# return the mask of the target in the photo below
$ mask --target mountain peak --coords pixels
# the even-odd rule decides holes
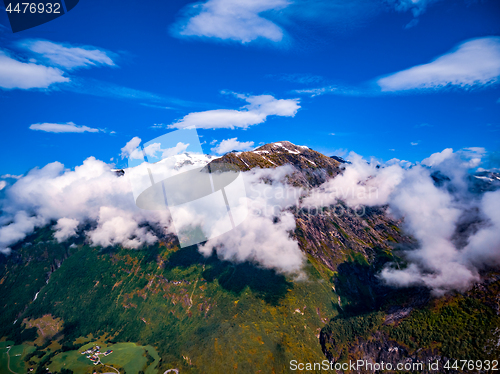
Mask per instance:
[[[230,152],[219,158],[212,161],[211,163],[228,163],[236,166],[242,171],[247,171],[256,168],[275,168],[279,166],[292,165],[303,174],[300,184],[304,184],[315,185],[324,181],[327,176],[331,177],[340,173],[340,168],[341,162],[335,159],[326,156],[305,146],[296,145],[288,141],[280,141],[263,145],[251,151],[241,152]]]

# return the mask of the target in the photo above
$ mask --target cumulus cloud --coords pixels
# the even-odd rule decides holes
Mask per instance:
[[[122,148],[121,149],[121,153],[120,155],[122,159],[130,156],[137,148],[141,142],[141,138],[137,137],[133,137],[130,141],[126,143],[126,145]]]
[[[234,138],[226,139],[221,141],[217,146],[211,149],[214,152],[218,154],[224,154],[231,151],[236,150],[243,150],[243,151],[251,149],[254,145],[254,141],[242,142],[238,141],[236,137]]]
[[[285,8],[291,3],[287,0],[209,0],[204,3],[197,3],[188,7],[185,11],[184,17],[174,26],[173,31],[174,35],[182,37],[190,37],[195,36],[200,37],[215,38],[223,40],[231,40],[243,43],[247,43],[260,38],[274,42],[278,42],[282,40],[284,35],[283,30],[276,24],[263,16],[262,13]]]
[[[152,229],[166,233],[170,218],[167,212],[160,212],[141,210],[135,204],[131,185],[127,177],[119,177],[111,170],[112,166],[90,157],[81,165],[72,170],[65,169],[63,165],[58,162],[51,163],[40,169],[34,169],[5,190],[5,198],[1,202],[3,212],[0,222],[4,226],[0,228],[0,251],[7,254],[11,245],[22,239],[36,228],[55,222],[55,238],[60,242],[74,235],[79,224],[94,222],[96,226],[84,233],[92,245],[121,245],[127,248],[135,248],[155,242],[159,239]]]
[[[4,226],[0,227],[0,253],[6,254],[10,254],[11,250],[9,246],[25,238],[25,236],[33,231],[37,227],[47,224],[47,222],[43,217],[31,216],[23,210],[16,212],[12,212],[12,216],[8,217],[4,216],[1,223],[8,223]]]
[[[349,159],[353,162],[346,166],[343,174],[326,182],[305,198],[303,204],[317,206],[334,204],[341,199],[353,208],[360,205],[375,206],[387,205],[390,214],[397,218],[404,218],[404,229],[418,241],[418,248],[404,251],[408,264],[407,268],[386,267],[380,276],[391,285],[402,286],[423,285],[432,289],[435,294],[442,294],[450,290],[466,290],[471,284],[479,279],[480,269],[500,264],[500,216],[498,212],[499,191],[486,193],[482,196],[472,196],[468,189],[467,179],[469,170],[478,166],[485,153],[484,148],[472,147],[455,152],[451,149],[446,149],[430,156],[420,164],[405,168],[396,159],[389,167],[377,167],[375,162],[368,163],[359,156],[351,153]],[[474,234],[462,234],[458,228],[460,223],[469,220],[478,220],[471,212],[479,211],[482,224]],[[442,176],[441,181],[435,182],[436,176]],[[469,235],[463,240],[458,240],[461,235]],[[459,243],[466,241],[465,247]]]
[[[243,173],[247,192],[247,202],[250,213],[244,221],[233,230],[220,236],[209,240],[203,245],[199,247],[200,252],[208,256],[214,248],[220,258],[236,262],[253,261],[263,266],[273,268],[281,272],[300,273],[305,260],[304,256],[297,243],[290,235],[296,227],[294,215],[286,211],[287,207],[298,205],[298,199],[301,195],[302,191],[287,184],[286,177],[294,172],[294,168],[288,165],[271,169],[253,169],[247,172]]]
[[[144,148],[144,153],[148,156],[164,159],[172,156],[180,154],[186,151],[189,146],[189,143],[186,144],[181,142],[177,142],[176,146],[170,148],[164,149],[161,148],[161,143],[154,143],[149,145]],[[135,156],[132,153],[131,157]]]
[[[500,37],[485,37],[470,40],[463,43],[451,51],[426,64],[416,66],[387,76],[377,80],[377,84],[381,87],[382,91],[399,91],[417,89],[440,89],[449,86],[468,88],[487,85],[497,83],[500,76]]]
[[[188,208],[181,204],[167,210],[147,210],[138,208],[135,202],[134,186],[132,178],[144,175],[149,182],[148,169],[154,165],[146,163],[125,170],[125,175],[120,177],[112,171],[112,166],[90,157],[72,171],[56,161],[40,169],[34,169],[6,189],[4,197],[0,202],[2,213],[0,217],[0,253],[8,254],[12,245],[23,239],[38,227],[52,225],[55,240],[61,243],[77,235],[84,236],[91,246],[119,246],[134,249],[153,244],[167,234],[174,234],[193,227],[200,216],[215,220],[210,225],[216,227],[220,224],[218,216],[192,215]],[[252,261],[264,267],[273,268],[281,272],[299,273],[305,260],[297,242],[291,236],[295,226],[294,216],[286,211],[286,207],[297,203],[300,192],[283,194],[283,191],[295,189],[287,184],[286,175],[295,171],[290,165],[270,170],[253,170],[242,175],[247,194],[239,197],[246,204],[232,205],[232,217],[245,217],[238,210],[248,207],[250,212],[245,220],[230,231],[209,240],[199,250],[205,254],[211,254],[214,249],[221,258],[237,262]],[[182,173],[196,166],[203,166],[213,158],[205,158],[183,155],[171,157],[154,164],[155,177],[159,176],[159,180]],[[140,138],[134,137],[122,150],[123,155],[133,153],[133,146],[140,145]],[[183,158],[191,163],[179,162]],[[161,177],[157,174],[160,168],[162,173]],[[148,149],[157,153],[157,149]]]
[[[65,124],[49,123],[43,123],[33,124],[28,127],[32,130],[34,130],[55,133],[82,133],[87,132],[96,133],[101,131],[100,129],[92,128],[85,126],[79,126],[70,121]]]
[[[44,61],[50,64],[58,66],[67,70],[73,70],[77,68],[85,68],[99,66],[116,66],[111,57],[112,53],[93,46],[86,46],[76,47],[66,43],[57,43],[45,40],[26,40],[20,43],[20,46],[32,52]]]
[[[33,63],[26,63],[11,57],[5,52],[0,49],[0,87],[7,89],[20,89],[43,88],[47,88],[51,85],[57,83],[70,82],[69,78],[65,77],[63,71],[57,68],[40,65]]]
[[[0,190],[3,190],[6,186],[7,185],[6,181],[2,181],[4,180],[0,181]]]
[[[179,129],[194,126],[197,128],[209,129],[222,128],[243,128],[245,129],[252,125],[263,123],[270,115],[294,117],[300,107],[298,99],[277,99],[270,95],[248,96],[236,94],[237,97],[249,103],[238,110],[221,109],[190,113],[178,121],[168,126],[170,128],[175,128]]]
[[[75,236],[77,234],[76,231],[79,224],[79,220],[68,218],[60,218],[55,226],[55,231],[54,236],[59,243],[64,241],[71,237]]]
[[[352,207],[356,207],[362,205],[384,205],[393,191],[395,186],[399,184],[403,178],[404,170],[397,164],[388,166],[384,168],[376,168],[380,165],[373,160],[369,163],[365,161],[362,157],[353,152],[348,154],[348,158],[351,163],[345,169],[343,173],[335,178],[329,180],[313,191],[303,202],[303,206],[326,206],[334,204],[339,200],[342,200]]]

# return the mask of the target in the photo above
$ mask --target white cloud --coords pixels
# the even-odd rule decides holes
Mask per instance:
[[[406,169],[407,169],[413,166],[414,165],[412,162],[404,160],[402,160],[395,158],[393,158],[385,162],[385,166],[398,165],[403,168]],[[390,151],[395,151],[392,149],[390,149]]]
[[[31,124],[29,128],[32,130],[42,131],[46,132],[57,133],[82,133],[87,132],[96,133],[102,131],[96,128],[92,128],[85,126],[79,126],[71,122],[67,122],[66,124],[48,123]]]
[[[110,52],[91,46],[87,46],[75,47],[69,44],[57,43],[44,40],[27,40],[20,43],[21,46],[39,55],[42,59],[50,64],[56,65],[65,69],[71,70],[78,68],[82,68],[105,65],[110,66],[115,66],[115,64],[110,56]]]
[[[5,174],[0,177],[0,178],[4,178],[5,179],[9,178],[16,179],[20,179],[23,175],[21,174],[19,175]]]
[[[121,157],[122,159],[130,156],[137,148],[141,142],[141,138],[137,137],[134,137],[128,142],[126,144],[122,149],[121,147]]]
[[[2,180],[1,182],[0,180],[0,190],[3,190],[7,185],[6,181]]]
[[[432,154],[431,156],[423,160],[422,159],[422,164],[428,166],[435,166],[440,164],[444,161],[453,157],[453,149],[451,148],[447,148],[443,150],[443,151]]]
[[[207,241],[203,246],[199,246],[200,252],[208,256],[212,253],[214,247],[217,251],[217,255],[222,259],[239,262],[248,261],[254,261],[266,267],[275,269],[281,272],[296,273],[300,272],[305,260],[304,256],[297,242],[290,235],[295,229],[296,225],[294,217],[290,212],[285,211],[285,208],[298,204],[298,200],[301,195],[301,190],[288,185],[286,181],[286,176],[292,174],[295,170],[292,166],[287,165],[271,169],[254,169],[243,173],[247,195],[248,215],[246,219],[232,231]]]
[[[123,177],[117,176],[112,170],[112,166],[91,157],[73,170],[65,169],[63,165],[57,162],[49,164],[41,169],[33,169],[9,188],[1,202],[3,214],[0,218],[0,252],[8,254],[12,245],[21,240],[36,229],[56,221],[54,227],[54,237],[59,243],[77,235],[78,227],[91,245],[106,246],[117,245],[134,249],[157,242],[162,235],[175,233],[169,211],[152,211],[140,209],[135,204],[133,188],[129,180],[132,170],[127,168]],[[243,179],[248,191],[245,200],[251,211],[247,219],[233,230],[210,240],[200,248],[201,253],[210,254],[215,246],[219,257],[232,261],[254,261],[262,266],[276,269],[281,272],[299,272],[305,260],[297,242],[290,236],[296,226],[293,215],[285,211],[286,206],[297,203],[299,193],[293,193],[294,188],[286,184],[286,175],[294,171],[291,165],[270,170],[254,170],[244,173]],[[166,174],[176,174],[190,169],[190,165],[178,167],[176,162],[162,164]],[[184,226],[193,226],[193,218],[176,227],[178,233]],[[147,163],[137,172],[147,174]],[[134,138],[131,144],[138,145],[138,138]],[[211,158],[206,157],[202,163],[206,164]],[[93,223],[89,228],[84,225],[89,222]],[[235,218],[239,213],[232,211]],[[178,209],[188,210],[180,205]]]
[[[76,235],[76,230],[79,224],[79,220],[68,218],[60,218],[55,226],[56,231],[54,234],[55,239],[60,243]]]
[[[186,13],[187,18],[181,20],[174,28],[174,34],[181,36],[196,36],[201,37],[216,38],[224,40],[232,40],[243,43],[247,43],[260,38],[266,39],[274,42],[278,42],[282,40],[284,35],[283,30],[277,25],[271,21],[263,17],[262,13],[286,8],[290,3],[288,0],[209,0],[204,3],[192,5]]]
[[[413,146],[415,146],[419,144],[418,142],[411,142],[410,144]]]
[[[298,99],[276,99],[270,95],[248,96],[236,94],[238,98],[243,99],[250,103],[239,110],[222,109],[191,113],[185,116],[180,120],[168,126],[170,128],[184,128],[192,126],[199,128],[209,129],[222,128],[247,128],[252,125],[258,124],[264,122],[268,116],[272,115],[294,117],[297,111],[300,107]]]
[[[452,86],[467,88],[497,83],[500,76],[500,37],[485,37],[466,41],[448,53],[441,56],[429,63],[416,66],[381,78],[376,81],[383,91],[398,91],[416,89],[437,89]]]
[[[414,16],[417,17],[424,12],[429,5],[439,0],[389,0],[388,2],[393,4],[393,5],[397,11],[404,12],[411,10]],[[416,24],[412,24],[410,27],[414,26]]]
[[[149,156],[154,157],[159,157],[155,154],[160,153],[162,155],[158,158],[164,159],[176,155],[180,154],[185,152],[189,145],[189,143],[185,144],[181,142],[178,142],[175,147],[164,149],[161,148],[161,143],[155,143],[151,144],[144,148],[144,153]]]
[[[91,157],[84,161],[83,165],[78,166],[73,170],[65,169],[63,165],[57,162],[51,163],[40,169],[33,169],[25,176],[21,178],[7,190],[5,199],[1,202],[3,210],[2,223],[6,226],[0,227],[0,251],[7,254],[11,245],[22,239],[36,228],[46,225],[52,221],[56,221],[54,237],[61,242],[74,235],[78,224],[88,222],[96,222],[95,226],[84,233],[93,245],[121,245],[128,248],[134,248],[157,241],[157,237],[152,231],[153,227],[162,232],[167,232],[164,228],[169,226],[169,217],[167,212],[158,212],[142,210],[135,205],[132,188],[127,177],[119,177],[111,170],[112,166]],[[146,222],[149,226],[145,227]]]
[[[402,269],[395,266],[385,268],[380,277],[391,285],[400,286],[424,285],[432,289],[435,294],[442,294],[450,290],[464,291],[479,279],[479,270],[488,266],[500,266],[500,235],[500,218],[499,211],[500,191],[485,194],[476,198],[471,198],[467,183],[468,170],[477,166],[486,151],[479,147],[472,147],[455,152],[451,149],[446,149],[422,161],[422,165],[410,165],[406,162],[396,159],[389,161],[386,167],[377,168],[373,159],[369,164],[356,154],[351,153],[349,158],[353,163],[346,165],[344,173],[326,182],[313,191],[303,201],[304,206],[327,206],[341,200],[351,207],[356,207],[360,205],[379,206],[388,205],[390,214],[396,218],[402,218],[405,231],[418,241],[418,248],[403,251],[409,267]],[[470,235],[458,226],[467,220],[477,223],[478,232]],[[450,178],[441,186],[436,185],[431,175],[437,171]],[[456,238],[465,235],[465,248],[459,246]],[[476,217],[475,212],[479,212],[480,218]]]
[[[360,156],[351,151],[348,158],[351,163],[347,165],[343,173],[335,178],[329,180],[322,185],[303,201],[303,205],[312,207],[317,206],[327,206],[336,203],[339,199],[344,201],[349,205],[354,207],[360,205],[383,205],[387,201],[388,197],[402,180],[404,170],[398,165],[393,165],[383,168],[377,169],[378,163],[373,161],[368,163]]]
[[[9,254],[11,250],[9,246],[25,238],[25,236],[33,231],[37,227],[47,224],[47,221],[42,217],[34,217],[29,215],[24,211],[21,210],[16,212],[12,212],[12,222],[0,228],[0,253]]]
[[[4,51],[0,50],[0,87],[7,89],[17,89],[46,88],[55,83],[70,82],[69,78],[63,76],[63,71],[56,68],[43,66],[33,63],[27,63],[19,61],[7,55]]]
[[[219,145],[215,146],[217,147],[212,148],[212,151],[218,154],[224,154],[233,150],[247,150],[251,149],[254,145],[254,141],[243,142],[239,142],[236,137],[230,139],[222,140]]]

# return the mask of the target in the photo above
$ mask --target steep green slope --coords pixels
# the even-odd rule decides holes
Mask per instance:
[[[219,373],[223,370],[238,368],[238,372],[253,372],[256,367],[267,371],[284,372],[287,362],[294,357],[315,360],[323,359],[318,339],[320,329],[336,312],[333,306],[335,296],[327,281],[311,266],[307,269],[308,280],[294,281],[272,271],[247,263],[236,265],[218,260],[215,255],[205,259],[193,248],[178,249],[172,242],[140,251],[114,249],[109,251],[83,246],[72,248],[73,252],[51,276],[49,282],[41,290],[36,300],[30,303],[21,318],[31,320],[49,314],[64,321],[64,329],[56,336],[61,344],[70,344],[80,337],[89,335],[100,336],[106,333],[113,336],[111,342],[128,341],[154,345],[162,359],[160,371],[172,367],[181,368],[186,372]],[[31,248],[19,248],[20,262],[43,246],[39,244]],[[13,271],[11,267],[4,281],[12,287],[14,283],[10,278]],[[21,283],[12,293],[23,289]],[[2,335],[12,331],[3,329]],[[27,340],[35,340],[31,335]]]

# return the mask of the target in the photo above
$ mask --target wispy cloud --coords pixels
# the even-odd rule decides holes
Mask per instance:
[[[254,141],[242,142],[238,141],[236,137],[230,139],[222,140],[219,145],[211,149],[214,152],[218,154],[224,154],[226,153],[234,150],[239,151],[243,151],[251,149],[254,145]]]
[[[352,87],[340,85],[326,85],[328,86],[319,87],[304,89],[298,89],[291,91],[294,93],[303,95],[307,95],[313,97],[328,94],[340,95],[345,96],[372,96],[377,94],[377,90],[373,87],[367,86]]]
[[[45,40],[25,40],[19,43],[19,46],[32,52],[40,59],[50,65],[55,65],[67,70],[72,70],[78,68],[84,68],[100,66],[116,66],[112,58],[116,54],[93,46],[74,46],[68,43],[57,43]]]
[[[168,126],[170,128],[184,128],[192,126],[199,128],[209,129],[224,128],[247,128],[252,125],[258,124],[266,121],[267,117],[272,115],[281,116],[294,117],[297,111],[300,107],[298,99],[277,99],[270,95],[249,96],[238,94],[234,94],[239,98],[244,100],[249,103],[238,110],[224,109],[211,110],[207,111],[190,113],[178,121]]]
[[[424,13],[428,6],[440,0],[388,0],[388,3],[393,5],[396,10],[402,12],[411,11],[416,18],[423,13]]]
[[[282,81],[286,81],[294,83],[305,84],[311,84],[323,82],[324,78],[321,76],[311,74],[303,73],[295,73],[291,74],[281,74],[277,75],[271,74],[267,77],[278,79]]]
[[[5,179],[11,178],[14,179],[19,179],[24,176],[21,174],[19,175],[5,174],[0,177],[0,178]]]
[[[48,132],[53,133],[82,133],[86,132],[95,133],[102,132],[104,131],[96,128],[92,128],[85,126],[78,126],[72,122],[68,122],[64,124],[52,123],[43,123],[33,124],[28,127],[32,130]]]
[[[281,41],[284,35],[283,30],[276,24],[262,15],[262,13],[285,8],[291,3],[287,0],[209,0],[203,3],[197,3],[189,6],[184,10],[184,14],[178,22],[172,27],[172,32],[175,36],[182,37],[190,37],[194,36],[198,37],[215,38],[222,40],[231,40],[243,43],[248,43],[260,38],[275,42]]]
[[[174,108],[166,106],[160,105],[151,104],[145,103],[141,103],[142,106],[144,106],[152,108],[168,110],[172,109]]]
[[[210,107],[212,104],[198,103],[166,96],[146,91],[126,87],[112,83],[90,78],[83,79],[75,76],[69,83],[58,86],[59,89],[72,92],[102,97],[132,100],[143,101],[140,105],[164,109],[169,109],[167,105],[172,105],[184,107]]]
[[[377,83],[383,91],[389,92],[419,89],[441,89],[448,86],[467,88],[497,83],[500,76],[500,37],[485,37],[466,41],[448,53],[441,56],[429,63],[413,67],[378,79]]]
[[[64,76],[64,72],[58,68],[48,67],[29,62],[30,63],[23,62],[10,56],[4,51],[0,50],[0,87],[7,89],[21,89],[46,88],[55,83],[69,82],[69,78]]]

